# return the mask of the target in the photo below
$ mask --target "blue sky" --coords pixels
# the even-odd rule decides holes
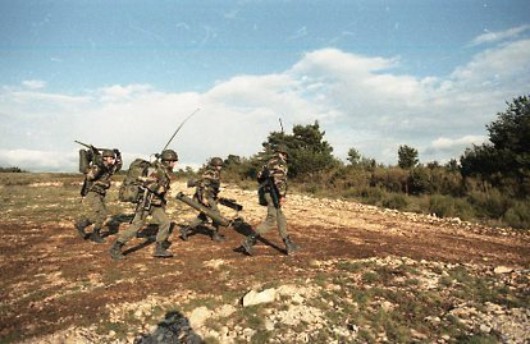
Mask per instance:
[[[415,0],[407,1],[112,1],[0,1],[0,166],[16,166],[35,171],[75,171],[77,156],[76,139],[103,146],[120,148],[128,161],[138,156],[146,157],[162,148],[180,122],[195,109],[201,109],[179,133],[172,146],[181,155],[181,165],[198,166],[212,156],[225,157],[229,154],[249,156],[259,151],[269,132],[278,129],[278,117],[282,117],[286,130],[297,124],[309,124],[318,120],[338,158],[345,159],[348,149],[355,148],[363,155],[386,164],[396,164],[398,145],[407,144],[419,150],[421,162],[458,158],[467,147],[487,140],[486,127],[513,97],[530,94],[530,1]]]

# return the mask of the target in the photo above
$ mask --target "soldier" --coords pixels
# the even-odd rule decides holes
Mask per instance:
[[[122,259],[124,256],[121,251],[126,242],[132,238],[141,230],[145,223],[145,219],[147,215],[151,215],[154,220],[158,223],[159,229],[156,238],[156,245],[153,256],[160,258],[167,258],[174,255],[166,249],[170,246],[168,239],[170,233],[171,223],[165,211],[165,207],[167,202],[166,196],[170,187],[171,175],[173,170],[178,160],[177,152],[170,150],[164,150],[161,154],[161,163],[156,163],[147,169],[147,176],[142,176],[138,178],[142,185],[144,197],[149,197],[148,201],[144,198],[139,204],[137,208],[132,222],[128,229],[122,232],[110,249],[110,254],[113,259]]]
[[[220,175],[223,164],[223,160],[219,157],[215,157],[210,160],[208,165],[202,174],[200,179],[196,184],[196,191],[193,197],[194,200],[203,205],[211,209],[215,213],[221,216],[217,203],[218,196],[220,189]],[[208,224],[209,220],[207,216],[204,213],[200,213],[195,220],[186,227],[181,229],[181,237],[184,241],[188,241],[188,235],[198,226]],[[224,241],[224,237],[219,232],[219,225],[216,221],[212,221],[212,228],[211,239],[218,242]]]
[[[121,169],[122,163],[120,152],[117,150],[104,149],[101,154],[101,160],[88,166],[85,177],[82,193],[85,197],[83,201],[84,207],[84,213],[81,218],[77,220],[75,226],[80,236],[84,239],[89,239],[97,244],[105,242],[100,233],[102,227],[107,219],[108,213],[105,203],[106,190],[111,186],[111,179],[112,175]],[[85,229],[92,224],[94,225],[92,234],[87,234]]]
[[[283,212],[282,207],[286,200],[287,186],[287,174],[288,170],[287,163],[288,154],[287,149],[284,145],[278,145],[275,150],[275,154],[262,169],[258,174],[258,181],[260,184],[258,190],[261,205],[267,206],[267,215],[263,222],[258,225],[255,232],[246,237],[242,244],[243,249],[251,256],[253,253],[253,246],[259,236],[267,232],[277,224],[279,232],[286,247],[287,254],[290,254],[299,249],[299,246],[292,242],[287,231],[287,225],[285,216]]]

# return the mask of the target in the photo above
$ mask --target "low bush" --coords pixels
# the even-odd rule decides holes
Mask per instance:
[[[506,212],[503,217],[503,221],[512,227],[520,229],[526,229],[530,228],[530,200],[525,200],[527,201],[517,202],[510,208]]]

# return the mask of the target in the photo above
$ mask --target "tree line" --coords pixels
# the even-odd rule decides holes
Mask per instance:
[[[396,166],[380,164],[373,158],[365,157],[355,148],[350,149],[345,163],[333,156],[333,148],[325,139],[325,133],[317,121],[312,124],[294,126],[291,133],[271,132],[263,144],[263,151],[250,157],[230,155],[225,159],[224,179],[251,188],[257,172],[271,153],[274,146],[280,143],[287,145],[289,152],[289,175],[294,188],[318,196],[349,198],[389,208],[434,214],[440,217],[458,217],[464,220],[482,220],[494,225],[509,225],[516,228],[530,228],[530,102],[529,96],[521,96],[507,103],[507,109],[497,114],[497,119],[486,126],[489,136],[489,142],[467,148],[458,159],[452,159],[443,165],[436,161],[421,163],[417,149],[405,144],[401,145],[397,152],[398,162]],[[188,175],[194,172],[180,170],[179,173]]]

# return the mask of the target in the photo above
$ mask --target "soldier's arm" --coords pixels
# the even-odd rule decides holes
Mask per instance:
[[[89,181],[93,181],[98,178],[101,172],[101,168],[98,165],[94,164],[88,168],[86,175],[87,180]]]

